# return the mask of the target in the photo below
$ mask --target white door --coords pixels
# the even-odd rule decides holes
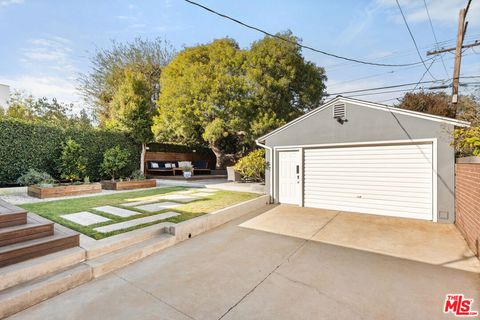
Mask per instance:
[[[278,175],[279,179],[278,184],[278,199],[280,203],[293,204],[300,204],[300,160],[299,151],[280,151],[278,154]]]
[[[413,144],[355,147],[304,149],[304,178],[304,206],[313,207],[345,211],[432,220],[433,214],[433,160],[432,144]]]

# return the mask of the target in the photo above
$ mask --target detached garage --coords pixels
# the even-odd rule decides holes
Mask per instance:
[[[318,108],[258,139],[257,144],[265,148],[267,160],[270,164],[266,177],[266,186],[273,202],[316,208],[428,220],[450,223],[454,222],[454,172],[455,158],[454,149],[450,145],[453,128],[469,126],[468,122],[395,108],[379,104],[349,98],[337,97]]]

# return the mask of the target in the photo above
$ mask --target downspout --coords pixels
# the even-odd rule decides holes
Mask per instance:
[[[270,202],[273,202],[273,196],[274,198],[273,191],[273,187],[274,183],[273,178],[273,170],[274,172],[273,163],[273,148],[272,148],[261,143],[257,140],[255,140],[256,145],[257,145],[265,149],[269,150],[269,158],[270,170],[269,168],[270,175],[269,192],[270,198]]]

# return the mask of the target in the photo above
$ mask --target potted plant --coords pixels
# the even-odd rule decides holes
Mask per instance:
[[[110,180],[101,181],[102,187],[103,189],[112,190],[128,190],[132,189],[156,187],[156,179],[146,179],[142,172],[138,170],[134,171],[127,179],[120,178],[116,180],[118,173],[126,167],[128,163],[130,155],[128,151],[122,149],[118,146],[107,150],[104,154],[104,158],[101,167],[104,173],[110,176]]]
[[[187,178],[191,178],[192,175],[193,167],[191,166],[183,166],[185,167],[181,167],[183,174],[184,178],[189,179]]]

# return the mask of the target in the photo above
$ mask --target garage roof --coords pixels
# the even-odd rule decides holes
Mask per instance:
[[[279,132],[284,130],[293,125],[298,123],[311,116],[327,108],[336,103],[343,102],[381,110],[400,114],[424,119],[432,121],[441,122],[460,127],[470,127],[470,122],[458,120],[450,118],[434,115],[393,107],[382,104],[370,102],[362,100],[338,96],[319,107],[295,119],[288,123],[257,139],[257,141],[263,141],[267,138],[276,134]]]

